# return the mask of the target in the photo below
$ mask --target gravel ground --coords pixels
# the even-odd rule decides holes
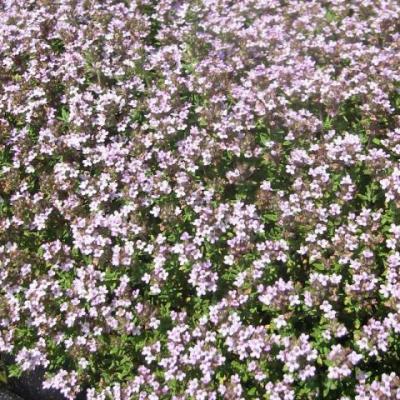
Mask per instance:
[[[6,389],[2,388],[0,388],[0,400],[23,400],[21,397],[16,394],[11,392]]]

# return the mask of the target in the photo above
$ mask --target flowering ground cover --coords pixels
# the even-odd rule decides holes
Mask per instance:
[[[0,352],[15,355],[16,364],[7,367],[9,377],[43,366],[47,371],[44,387],[57,389],[69,400],[85,389],[87,400],[348,399],[400,399],[400,2],[391,0],[1,0],[0,13]]]

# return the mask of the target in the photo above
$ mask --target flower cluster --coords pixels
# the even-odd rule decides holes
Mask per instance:
[[[85,390],[87,400],[137,400],[351,399],[392,399],[400,397],[400,163],[400,3],[396,0],[74,0],[3,0],[0,9],[0,352],[13,354],[20,371],[42,367],[46,369],[44,387],[57,389],[70,400]]]

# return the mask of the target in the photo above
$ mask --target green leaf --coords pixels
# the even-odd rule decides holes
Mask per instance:
[[[18,365],[16,364],[12,364],[8,366],[8,377],[13,377],[17,378],[21,377],[21,376],[23,372],[22,368]]]
[[[57,119],[65,123],[68,123],[70,115],[67,109],[63,107],[61,110],[61,114]]]
[[[328,396],[329,392],[333,391],[337,389],[338,383],[337,381],[329,380],[327,380],[325,384],[325,386],[323,392],[324,397]]]
[[[262,215],[262,220],[264,223],[271,222],[276,222],[278,219],[277,213],[269,212]]]

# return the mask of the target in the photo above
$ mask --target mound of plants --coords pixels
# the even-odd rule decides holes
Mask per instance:
[[[185,400],[400,399],[400,2],[391,0],[3,0],[0,9],[0,351],[16,358],[7,368],[9,378],[40,367],[47,371],[43,387],[57,390],[71,400],[84,390],[88,400]]]

